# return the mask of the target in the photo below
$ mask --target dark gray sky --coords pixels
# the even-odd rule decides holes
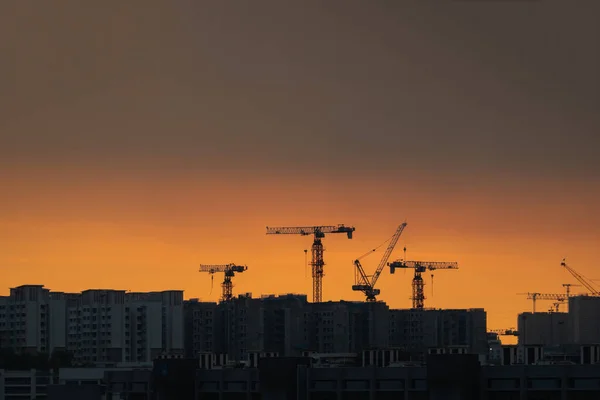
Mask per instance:
[[[365,174],[369,176],[384,170],[396,176],[414,168],[432,174],[588,179],[599,177],[600,111],[600,0],[495,1],[353,1],[335,2],[229,1],[88,1],[62,0],[52,2],[17,0],[0,4],[0,45],[4,55],[0,64],[0,162],[4,168],[79,166],[100,169],[203,171],[212,168],[244,169],[273,174],[322,171],[323,175]]]

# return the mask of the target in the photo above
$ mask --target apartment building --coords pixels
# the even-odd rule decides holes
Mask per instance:
[[[236,361],[246,359],[249,353],[255,351],[261,351],[264,346],[264,338],[265,334],[263,326],[261,322],[261,302],[260,298],[252,298],[250,293],[240,295],[230,301],[221,303],[217,306],[214,318],[215,330],[216,334],[213,344],[215,353],[226,354],[228,359]]]
[[[368,348],[385,348],[389,346],[389,308],[384,302],[341,302],[311,303],[306,320],[308,327],[307,331],[309,340],[305,350],[320,353],[339,353],[358,352]]]
[[[9,296],[0,297],[0,346],[18,349],[18,351],[51,353],[55,348],[65,348],[65,331],[66,327],[65,302],[58,296],[52,296],[50,290],[41,285],[25,285],[15,288],[11,288]]]
[[[160,341],[156,343],[155,348],[161,349],[161,352],[172,355],[183,355],[185,347],[184,340],[184,308],[183,291],[177,290],[168,290],[170,291],[140,293],[136,292],[126,293],[126,303],[137,304],[137,308],[143,307],[146,311],[152,309],[154,319],[150,318],[153,322],[152,329],[155,331],[160,330]],[[149,319],[142,316],[141,321],[148,321]],[[154,322],[155,319],[160,322]]]
[[[569,298],[569,320],[568,322],[569,326],[570,342],[579,344],[600,343],[600,317],[600,297],[596,296],[575,296]]]
[[[3,347],[13,348],[18,351],[51,353],[55,350],[67,350],[73,354],[75,362],[83,364],[131,362],[148,362],[161,354],[184,355],[183,306],[183,291],[172,291],[141,293],[127,293],[123,290],[91,289],[75,294],[71,293],[53,292],[41,285],[24,285],[10,290],[10,296],[0,297],[0,338]]]
[[[556,346],[570,342],[569,334],[568,313],[554,312],[539,312],[533,313],[529,312],[525,312],[518,315],[517,319],[518,343],[522,345],[535,345]]]
[[[223,355],[227,360],[234,361],[247,360],[251,353],[266,353],[284,356],[300,356],[306,352],[319,353],[359,353],[366,349],[389,347],[390,329],[390,310],[384,302],[367,303],[363,302],[338,302],[308,303],[306,295],[289,294],[276,296],[266,295],[259,298],[252,298],[250,294],[243,294],[226,303],[202,303],[196,300],[186,301],[186,340],[189,357],[196,357],[200,353],[213,353]]]
[[[78,300],[68,307],[68,345],[67,349],[73,353],[75,361],[83,363],[108,362],[119,362],[124,361],[124,354],[131,330],[129,317],[126,313],[125,306],[125,291],[119,290],[87,290],[82,292]]]
[[[186,357],[191,358],[197,357],[199,353],[212,353],[214,348],[213,345],[215,339],[214,325],[213,321],[217,307],[217,303],[213,302],[201,302],[197,299],[191,299],[185,302],[184,313],[184,328]]]
[[[398,309],[389,311],[389,346],[406,349],[411,352],[424,354],[430,348],[440,348],[456,346],[465,346],[471,353],[484,354],[489,352],[486,322],[486,312],[482,309],[426,309],[422,310],[410,309]]]
[[[254,298],[248,292],[222,304],[204,303],[194,300],[183,302],[183,291],[136,292],[108,289],[90,289],[76,294],[51,291],[40,285],[28,285],[11,289],[10,295],[0,298],[0,337],[4,346],[23,351],[51,352],[57,349],[66,349],[74,355],[74,362],[81,364],[145,363],[161,355],[196,356],[202,353],[219,354],[231,361],[247,360],[250,354],[265,353],[287,356],[299,356],[306,353],[359,353],[366,349],[399,348],[426,353],[429,348],[461,347],[480,354],[488,353],[485,312],[481,309],[465,310],[390,310],[384,302],[335,302],[309,303],[305,295],[292,294]]]

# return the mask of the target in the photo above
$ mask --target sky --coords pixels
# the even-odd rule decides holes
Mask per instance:
[[[408,224],[392,257],[414,259],[459,262],[459,270],[436,272],[434,292],[428,275],[425,306],[446,308],[485,307],[490,328],[515,327],[517,313],[532,309],[523,292],[564,293],[563,284],[575,281],[559,264],[564,256],[577,271],[594,279],[600,233],[600,158],[600,73],[600,2],[595,0],[495,1],[402,1],[205,2],[191,1],[102,2],[9,0],[0,4],[0,46],[6,55],[0,67],[0,295],[21,284],[43,284],[54,290],[79,291],[90,287],[135,290],[183,289],[187,298],[218,299],[221,279],[198,273],[198,264],[246,263],[249,270],[235,277],[234,293],[311,293],[310,273],[306,273],[304,251],[312,244],[310,237],[265,235],[265,226],[348,225],[357,227],[353,240],[336,234],[326,236],[324,300],[361,300],[362,294],[350,291],[354,276],[352,260],[386,240],[405,219]],[[393,307],[410,307],[411,273],[384,274],[379,280],[380,298]],[[362,261],[367,270],[375,269],[383,252],[375,253]],[[552,305],[538,301],[538,310]]]

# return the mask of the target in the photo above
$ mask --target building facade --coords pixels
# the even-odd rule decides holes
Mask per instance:
[[[557,312],[538,312],[534,313],[528,312],[518,314],[517,325],[517,331],[519,332],[518,343],[524,345],[535,345],[556,346],[562,344],[569,343],[569,314]]]
[[[73,354],[75,362],[80,364],[138,362],[149,362],[161,354],[184,354],[183,310],[183,291],[174,291],[143,293],[127,293],[121,290],[88,290],[78,293],[52,292],[41,285],[25,285],[11,289],[9,296],[0,297],[0,336],[2,348],[13,348],[19,352],[46,353],[50,354],[58,350],[65,350]]]
[[[56,348],[66,348],[66,302],[59,295],[55,296],[42,285],[25,285],[15,288],[11,288],[9,296],[0,297],[0,345],[4,348],[13,348],[21,351],[33,353],[35,352],[50,353]]]
[[[290,294],[277,296],[271,295],[253,298],[248,294],[243,294],[226,303],[203,303],[193,299],[185,302],[187,357],[197,357],[201,354],[214,353],[218,359],[222,358],[232,363],[247,360],[250,353],[270,353],[292,357],[309,353],[359,353],[365,350],[395,348],[419,353],[421,357],[427,354],[429,348],[461,347],[472,353],[487,354],[486,315],[484,309],[454,310],[391,310],[384,302],[333,302],[309,303],[305,295]]]
[[[575,296],[569,298],[569,324],[570,342],[579,344],[600,343],[600,297],[592,296]]]
[[[405,349],[413,353],[425,354],[428,348],[440,348],[452,346],[466,346],[470,352],[478,354],[486,354],[489,350],[486,323],[486,312],[482,309],[466,309],[462,310],[444,309],[426,309],[422,310],[410,309],[389,310],[389,343],[391,347]]]

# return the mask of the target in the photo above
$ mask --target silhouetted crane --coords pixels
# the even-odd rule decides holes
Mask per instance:
[[[247,270],[247,266],[243,266],[234,264],[212,265],[207,265],[205,264],[200,266],[199,272],[207,272],[211,275],[211,279],[214,279],[212,275],[218,272],[224,272],[224,279],[222,283],[222,294],[221,301],[230,301],[233,297],[233,286],[232,279],[236,273],[241,273]]]
[[[536,300],[550,300],[558,302],[563,302],[569,297],[565,294],[551,294],[532,292],[526,293],[518,293],[518,295],[526,295],[528,300],[532,300],[532,305],[533,313],[537,312],[536,311]]]
[[[551,304],[553,305],[549,308],[548,312],[551,313],[556,312],[560,312],[560,305],[564,304],[564,302],[563,302],[558,301]]]
[[[562,284],[563,287],[565,287],[566,295],[568,298],[570,295],[570,288],[573,287],[581,287],[581,285],[579,285],[568,283]]]
[[[373,275],[367,276],[360,262],[359,261],[376,250],[375,248],[354,261],[355,269],[355,285],[352,286],[352,290],[356,291],[360,291],[364,293],[366,297],[366,301],[376,301],[376,296],[380,294],[380,290],[374,288],[377,281],[403,231],[407,224],[406,222],[399,225],[393,236],[385,242],[382,245],[389,241],[389,244],[380,262]]]
[[[591,283],[591,280],[586,279],[583,275],[580,274],[566,263],[566,259],[562,259],[561,266],[563,267],[589,291],[589,295],[594,296],[600,296],[600,291],[596,288],[594,284]]]
[[[349,240],[352,239],[352,235],[355,230],[355,227],[347,227],[342,224],[335,226],[320,226],[298,227],[267,227],[267,234],[294,234],[306,236],[307,235],[314,235],[314,241],[311,249],[312,253],[312,259],[311,264],[312,268],[313,288],[313,302],[317,303],[322,301],[322,281],[324,274],[324,267],[325,263],[323,257],[324,250],[321,239],[328,233],[346,233]]]
[[[412,282],[412,288],[413,294],[411,299],[413,300],[413,309],[423,309],[425,297],[424,292],[424,282],[421,275],[423,272],[443,269],[458,269],[458,263],[456,262],[407,261],[397,260],[388,264],[390,268],[390,273],[393,274],[397,268],[411,268],[415,270]]]

